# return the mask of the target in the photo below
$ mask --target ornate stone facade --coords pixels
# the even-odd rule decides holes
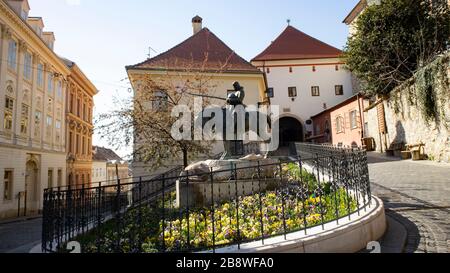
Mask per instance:
[[[66,117],[67,129],[66,133],[67,169],[67,178],[68,184],[77,187],[84,184],[90,184],[92,181],[92,146],[93,124],[93,105],[94,107],[93,96],[98,93],[95,87],[83,73],[75,63],[65,59],[64,60],[71,71],[69,78],[66,113]]]
[[[28,17],[29,6],[26,0],[5,1],[1,0],[0,5],[0,64],[0,218],[14,217],[38,213],[42,207],[42,196],[45,188],[65,185],[65,140],[64,136],[65,126],[63,110],[65,106],[66,81],[70,71],[49,46],[42,39],[39,29],[33,28],[33,19]]]

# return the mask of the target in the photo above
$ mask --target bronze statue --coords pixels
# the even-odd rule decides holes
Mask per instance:
[[[234,106],[238,105],[242,105],[245,97],[245,92],[243,87],[237,81],[233,83],[233,85],[235,92],[232,93],[228,95],[227,102],[228,105],[232,105]]]

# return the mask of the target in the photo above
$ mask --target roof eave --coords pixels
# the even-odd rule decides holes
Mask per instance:
[[[346,17],[343,21],[342,23],[346,24],[347,25],[351,24],[355,18],[359,15],[361,11],[364,7],[363,5],[366,5],[366,0],[360,0]],[[362,8],[361,9],[358,13],[358,8]]]
[[[211,69],[201,70],[192,69],[192,71],[188,71],[181,69],[177,69],[159,68],[143,67],[127,66],[125,67],[127,71],[128,72],[132,72],[132,70],[148,71],[171,72],[187,72],[185,73],[194,72],[212,73],[223,74],[228,74],[226,73],[235,74],[264,74],[262,71],[258,70],[253,70],[255,71],[249,70],[227,70],[223,71]]]
[[[329,59],[340,58],[344,55],[340,54],[342,55],[328,56],[314,57],[314,56],[306,58],[276,58],[256,59],[252,59],[251,62],[260,62],[260,61],[264,62],[271,61],[280,61],[299,60],[303,60],[322,59]]]

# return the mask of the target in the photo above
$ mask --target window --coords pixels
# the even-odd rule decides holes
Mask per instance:
[[[77,116],[80,117],[81,111],[81,99],[78,98],[77,101]]]
[[[154,110],[165,111],[167,110],[168,102],[168,97],[165,91],[157,91],[155,92],[154,93],[154,99],[152,103],[152,109]]]
[[[71,132],[69,132],[69,152],[72,153],[73,153],[73,133]]]
[[[7,130],[12,130],[13,124],[13,119],[14,103],[14,99],[10,98],[11,97],[6,96],[5,102],[4,121],[4,129]]]
[[[50,92],[50,95],[53,91],[53,74],[51,73],[49,73],[47,77],[47,90],[49,94]]]
[[[60,141],[61,129],[61,121],[57,120],[56,120],[55,124],[56,132],[56,142],[59,142]]]
[[[28,130],[29,112],[29,106],[25,104],[22,104],[21,121],[21,128],[20,130],[21,134],[27,134]]]
[[[87,104],[83,103],[83,115],[82,119],[86,121],[87,120],[86,109],[86,105]]]
[[[40,128],[41,124],[42,114],[40,111],[35,111],[35,129],[34,133],[35,137],[39,137],[40,135]]]
[[[288,96],[291,97],[297,97],[297,91],[296,87],[288,87]]]
[[[312,86],[311,88],[311,92],[312,96],[320,96],[320,90],[319,86]]]
[[[350,123],[351,129],[356,129],[358,127],[357,120],[357,111],[355,110],[350,112]]]
[[[3,197],[4,201],[10,201],[12,200],[13,190],[13,171],[11,170],[5,170],[4,175],[4,186]]]
[[[342,116],[340,116],[336,118],[336,129],[337,133],[343,133],[344,131],[344,120]]]
[[[53,169],[48,169],[48,188],[53,188]]]
[[[58,169],[57,178],[57,186],[60,187],[62,186],[62,170],[60,169]]]
[[[8,67],[15,70],[17,66],[16,67],[17,60],[16,62],[17,56],[17,44],[14,40],[10,40],[9,42],[8,53]]]
[[[52,131],[53,120],[51,116],[47,116],[46,124],[47,124],[46,132],[46,136],[49,137],[51,137]]]
[[[80,140],[80,136],[78,133],[76,136],[76,154],[78,155],[80,151],[80,146],[79,148]]]
[[[43,66],[42,64],[38,64],[37,69],[37,83],[38,87],[43,87]]]
[[[86,139],[83,135],[82,140],[82,155],[86,155]]]
[[[267,97],[272,98],[274,97],[274,88],[268,88],[267,91]]]
[[[61,81],[58,81],[57,84],[56,94],[58,99],[62,99],[62,85]]]
[[[32,72],[32,57],[30,53],[26,52],[25,54],[24,63],[24,67],[23,74],[25,79],[30,80],[31,80]]]
[[[270,72],[270,68],[267,68],[266,71],[268,75]]]
[[[339,96],[344,95],[343,85],[335,85],[335,95]]]
[[[91,123],[92,121],[92,110],[90,106],[88,109],[88,120],[87,121]]]
[[[73,108],[74,98],[74,94],[71,93],[70,95],[69,108],[70,113],[74,113]]]

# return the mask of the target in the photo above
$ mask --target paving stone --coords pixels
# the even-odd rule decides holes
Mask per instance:
[[[404,249],[405,252],[423,252],[427,253],[440,252],[449,252],[450,246],[450,165],[430,162],[420,162],[393,160],[374,153],[369,153],[369,169],[372,186],[372,193],[383,199],[388,214],[404,225],[408,232],[407,243]]]

